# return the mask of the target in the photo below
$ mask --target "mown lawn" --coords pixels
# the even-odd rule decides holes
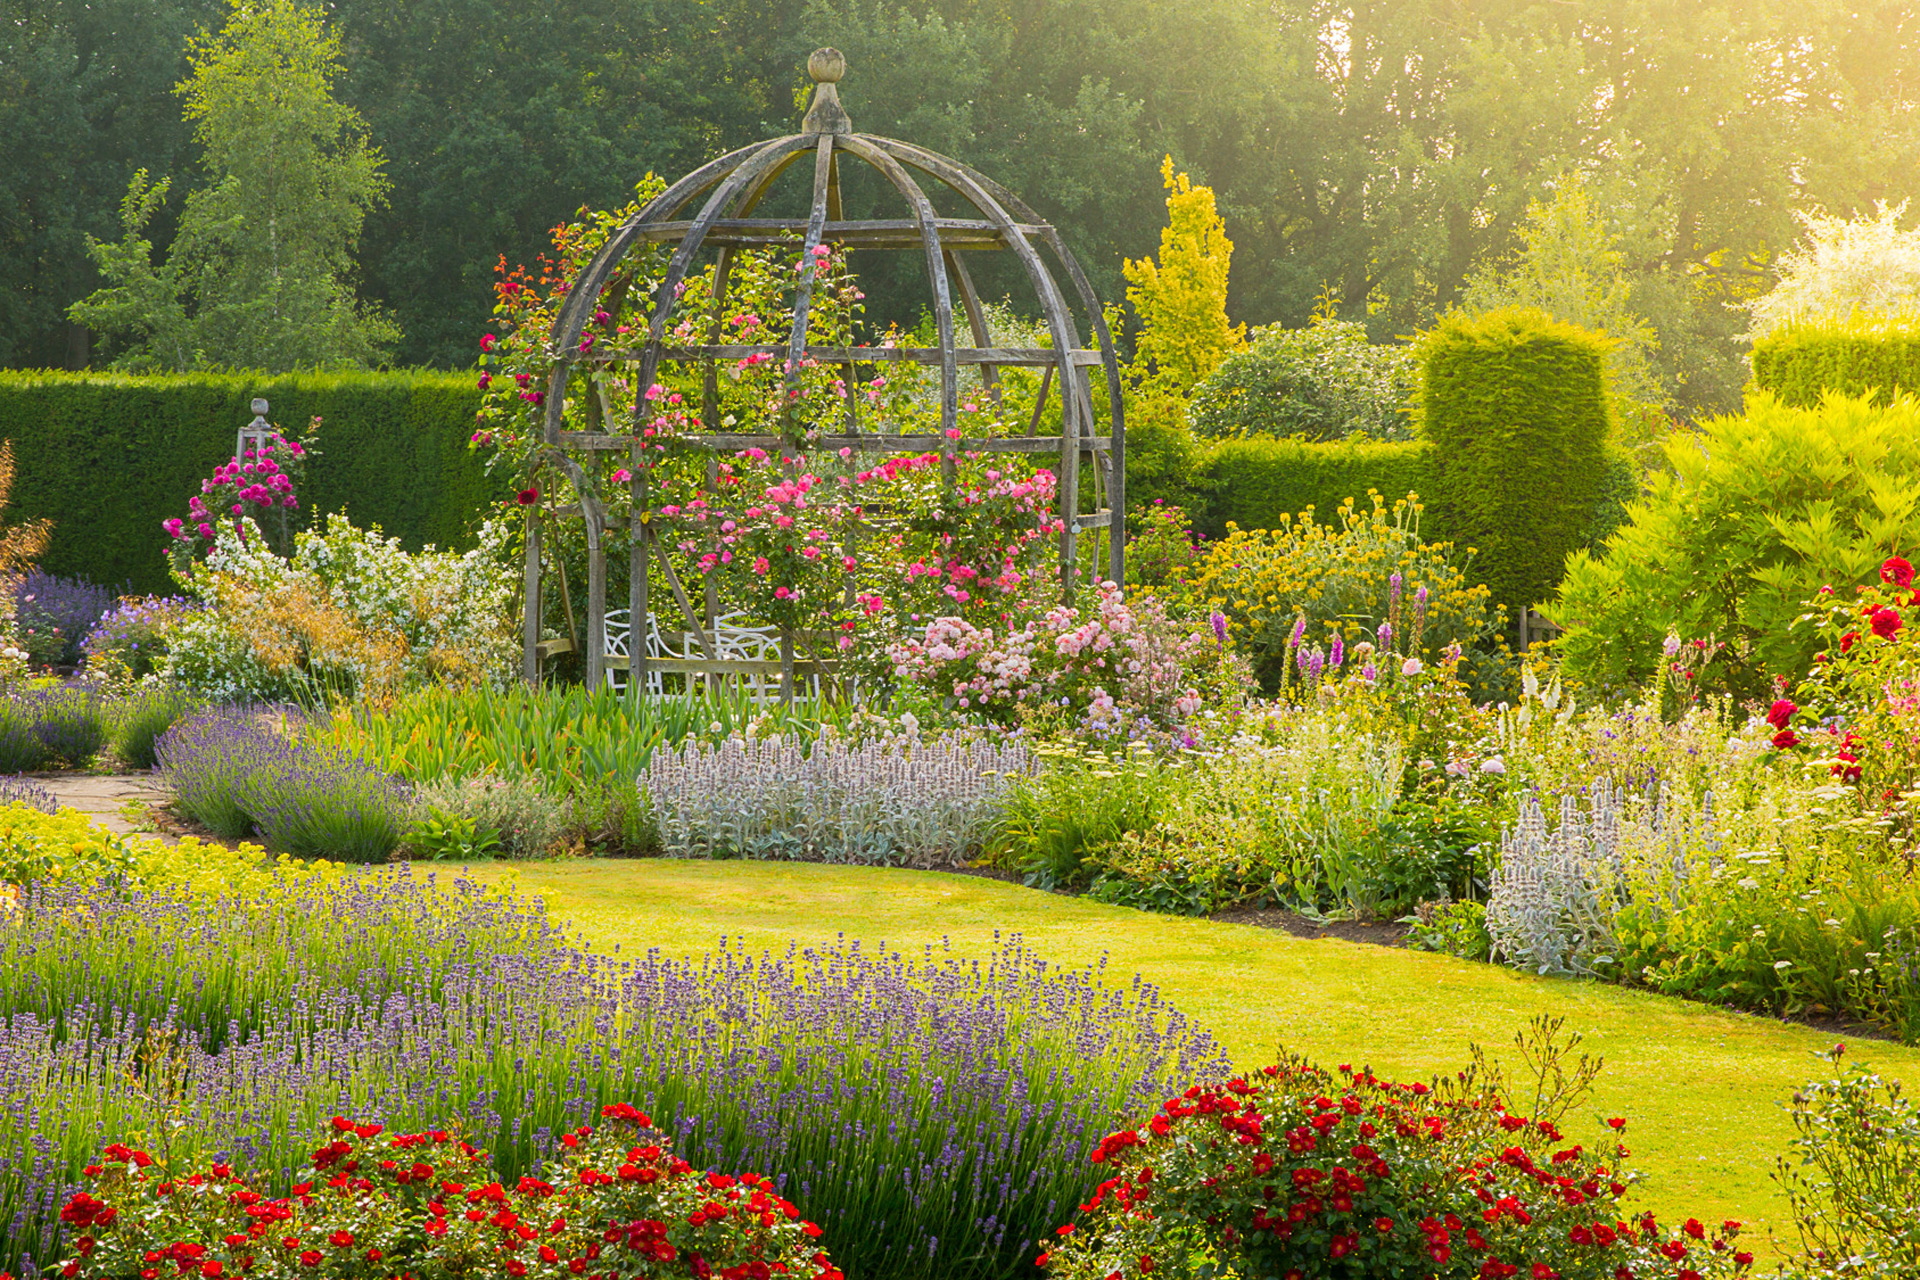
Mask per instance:
[[[947,938],[957,952],[986,952],[997,933],[1019,932],[1047,956],[1074,967],[1107,958],[1112,980],[1126,983],[1137,972],[1222,1038],[1240,1065],[1255,1067],[1283,1043],[1327,1063],[1367,1063],[1383,1073],[1417,1079],[1465,1063],[1469,1041],[1500,1048],[1535,1014],[1560,1014],[1606,1062],[1593,1111],[1629,1117],[1628,1142],[1652,1186],[1639,1199],[1664,1217],[1737,1218],[1792,1241],[1792,1226],[1768,1176],[1791,1131],[1781,1104],[1793,1088],[1823,1068],[1812,1056],[1834,1039],[1817,1031],[1605,985],[1530,977],[1458,959],[1331,940],[1298,940],[1276,930],[1157,916],[965,876],[800,864],[648,860],[489,865],[472,870],[485,881],[516,880],[598,948],[698,956],[723,935],[776,949],[848,937],[914,951]],[[1920,1050],[1860,1039],[1848,1051],[1897,1076],[1920,1075]],[[1575,1136],[1593,1137],[1590,1119]]]

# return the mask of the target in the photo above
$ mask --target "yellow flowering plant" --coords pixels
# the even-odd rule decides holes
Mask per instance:
[[[1360,666],[1375,658],[1430,665],[1458,645],[1474,683],[1485,684],[1505,667],[1505,617],[1484,586],[1471,584],[1452,543],[1423,541],[1418,528],[1422,507],[1415,493],[1388,504],[1377,491],[1369,491],[1370,506],[1362,508],[1349,498],[1328,521],[1317,521],[1311,508],[1271,530],[1244,530],[1234,526],[1189,573],[1185,593],[1191,610],[1220,617],[1234,647],[1252,661],[1263,688],[1277,691],[1287,680],[1288,666],[1324,646],[1329,661],[1334,642]]]

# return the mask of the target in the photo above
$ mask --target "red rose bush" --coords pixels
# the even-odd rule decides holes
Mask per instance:
[[[1390,1083],[1344,1065],[1334,1074],[1292,1058],[1223,1085],[1190,1087],[1142,1126],[1106,1137],[1090,1158],[1110,1173],[1039,1261],[1055,1280],[1114,1280],[1137,1276],[1234,1275],[1302,1280],[1312,1277],[1459,1278],[1538,1280],[1702,1280],[1739,1274],[1753,1259],[1732,1244],[1738,1223],[1711,1230],[1691,1219],[1676,1232],[1663,1231],[1650,1215],[1626,1216],[1617,1204],[1631,1179],[1621,1169],[1624,1147],[1593,1154],[1562,1136],[1553,1119],[1514,1114],[1473,1072],[1433,1085]]]
[[[116,1143],[87,1171],[92,1189],[73,1195],[61,1212],[72,1254],[52,1273],[68,1280],[214,1280],[239,1276],[318,1280],[368,1280],[379,1277],[545,1280],[692,1277],[696,1280],[843,1280],[815,1241],[821,1232],[759,1176],[707,1173],[672,1155],[645,1115],[622,1103],[602,1109],[605,1126],[566,1133],[546,1179],[525,1176],[509,1187],[494,1179],[488,1155],[445,1131],[395,1135],[339,1116],[311,1158],[312,1174],[281,1199],[264,1195],[224,1163],[183,1175],[166,1171],[146,1152]]]

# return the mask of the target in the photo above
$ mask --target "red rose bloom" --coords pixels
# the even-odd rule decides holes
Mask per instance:
[[[1784,728],[1774,735],[1771,741],[1773,746],[1777,749],[1786,749],[1798,746],[1800,741],[1794,730],[1790,728]]]
[[[1871,616],[1871,627],[1874,633],[1884,639],[1891,639],[1898,633],[1903,624],[1898,612],[1888,607],[1881,607],[1874,610]]]
[[[1787,729],[1790,719],[1799,708],[1792,701],[1782,698],[1772,703],[1766,718],[1769,724],[1778,729]]]
[[[1883,583],[1904,588],[1912,585],[1915,574],[1914,567],[1904,558],[1896,556],[1885,560],[1880,570],[1880,576]]]

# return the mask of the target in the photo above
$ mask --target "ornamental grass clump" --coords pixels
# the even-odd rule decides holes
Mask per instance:
[[[1018,740],[952,735],[924,742],[916,735],[897,735],[856,744],[828,731],[808,748],[794,735],[763,739],[732,737],[710,748],[700,743],[655,752],[639,783],[656,816],[663,850],[672,856],[782,858],[877,864],[959,865],[979,853],[989,835],[1010,784],[1034,769],[1033,754]]]

